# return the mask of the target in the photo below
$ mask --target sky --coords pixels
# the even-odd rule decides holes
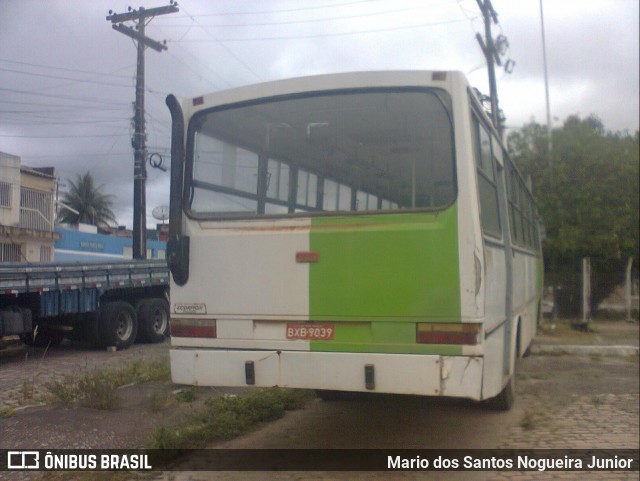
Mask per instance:
[[[146,50],[146,121],[148,153],[170,166],[170,117],[164,101],[169,92],[181,99],[262,81],[316,74],[368,70],[459,70],[466,74],[471,84],[488,94],[487,66],[475,36],[485,30],[476,0],[180,0],[179,12],[153,18],[146,27],[147,37],[167,42],[167,51]],[[112,29],[106,18],[110,10],[119,13],[141,6],[121,0],[0,0],[0,151],[20,156],[23,164],[32,167],[55,166],[63,193],[77,174],[90,171],[107,194],[113,195],[113,209],[120,225],[132,226],[133,180],[132,121],[135,92],[136,48],[132,39]],[[639,2],[635,0],[543,0],[552,124],[559,127],[569,115],[598,115],[607,130],[635,132],[639,126]],[[497,70],[499,102],[506,116],[506,129],[516,129],[531,121],[546,123],[544,72],[539,0],[492,0],[500,22],[492,27],[493,36],[504,35],[510,44],[502,59],[516,62],[512,73]],[[169,173],[147,166],[147,226],[155,226],[152,209],[169,203]],[[169,1],[145,0],[145,9],[167,5]]]

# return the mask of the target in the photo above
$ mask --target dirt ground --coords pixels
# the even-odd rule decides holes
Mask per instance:
[[[17,411],[12,417],[0,417],[0,449],[127,448],[145,447],[154,431],[162,426],[169,426],[198,408],[206,398],[227,393],[243,393],[246,389],[197,388],[195,402],[180,401],[180,388],[167,381],[126,386],[118,389],[119,404],[115,410],[107,411],[77,407],[69,408],[45,405]],[[639,365],[637,357],[603,358],[596,356],[561,356],[531,355],[521,362],[517,379],[518,404],[516,413],[504,418],[505,424],[514,425],[522,421],[520,414],[528,409],[551,410],[564,406],[572,399],[586,396],[595,398],[601,396],[633,394],[619,397],[620,409],[638,418]],[[416,431],[414,441],[405,430],[393,434],[393,426],[385,427],[387,437],[378,439],[374,436],[350,438],[341,433],[339,446],[328,438],[324,440],[317,434],[331,428],[326,425],[313,425],[317,413],[325,413],[331,420],[340,419],[335,425],[339,432],[348,420],[339,412],[351,412],[356,419],[364,413],[370,418],[384,417],[389,408],[389,399],[378,398],[372,401],[358,400],[344,405],[313,400],[303,410],[290,413],[282,420],[224,446],[239,447],[377,447],[381,446],[410,447],[424,446],[425,441],[434,444],[429,447],[456,446],[458,433],[435,428],[427,421],[422,432]],[[536,342],[638,345],[638,324],[618,323],[594,324],[591,332],[582,333],[567,329],[565,324],[544,327]],[[393,410],[422,412],[424,403],[409,398],[391,402],[401,404]],[[478,407],[472,403],[453,401],[454,410],[468,411],[471,419],[478,417]],[[40,479],[38,473],[0,473],[0,480]],[[479,442],[486,447],[499,447],[499,437],[487,432],[487,443],[474,438],[473,443]],[[435,399],[431,407],[437,411],[443,403]],[[424,438],[424,432],[431,432],[430,437]]]
[[[39,406],[17,411],[14,415],[0,419],[0,449],[131,449],[148,447],[152,433],[162,427],[170,427],[189,414],[201,408],[205,400],[211,397],[226,394],[241,394],[249,391],[245,389],[201,387],[190,389],[195,395],[195,399],[191,401],[182,400],[180,394],[188,388],[175,385],[169,381],[128,385],[117,389],[118,404],[114,410],[102,410],[77,406],[73,407],[63,407],[52,405]]]

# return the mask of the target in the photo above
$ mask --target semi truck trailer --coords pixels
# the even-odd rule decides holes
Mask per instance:
[[[166,260],[131,260],[113,262],[33,264],[0,264],[0,340],[22,340],[30,344],[45,345],[58,344],[66,337],[72,337],[88,341],[98,347],[107,348],[126,349],[135,341],[155,343],[163,341],[168,332],[169,316],[169,275]]]

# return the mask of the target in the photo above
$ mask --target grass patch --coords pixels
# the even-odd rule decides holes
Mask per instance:
[[[60,380],[44,384],[50,395],[50,400],[55,404],[67,407],[77,405],[99,409],[114,409],[117,405],[117,396],[115,390],[119,387],[127,384],[166,380],[170,379],[170,371],[169,364],[167,360],[144,365],[141,361],[137,361],[117,370],[93,372],[82,376],[65,376]]]
[[[180,401],[181,402],[190,403],[195,401],[196,399],[196,394],[195,389],[191,388],[187,389],[184,389],[179,391],[176,395],[176,400]]]
[[[545,419],[545,415],[543,411],[539,408],[528,408],[524,413],[522,418],[519,424],[523,429],[527,431],[532,430],[541,425]]]
[[[8,418],[14,415],[16,410],[10,407],[0,407],[0,418]]]
[[[157,413],[163,410],[169,404],[169,400],[166,394],[162,393],[155,393],[151,395],[148,401],[148,407],[149,411],[153,413]]]
[[[149,448],[156,449],[186,449],[201,448],[213,441],[231,439],[251,430],[256,424],[281,418],[287,410],[299,409],[313,396],[308,391],[274,388],[257,390],[247,397],[242,397],[227,395],[206,400],[203,409],[189,417],[179,426],[171,428],[163,427],[154,432],[149,443]]]

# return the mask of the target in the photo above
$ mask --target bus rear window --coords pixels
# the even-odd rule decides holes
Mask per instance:
[[[192,155],[192,195],[190,209],[192,214],[201,217],[306,213],[326,211],[393,211],[397,209],[440,208],[451,204],[455,197],[453,135],[448,95],[439,89],[378,90],[328,93],[274,99],[201,112],[195,116],[190,143]]]

